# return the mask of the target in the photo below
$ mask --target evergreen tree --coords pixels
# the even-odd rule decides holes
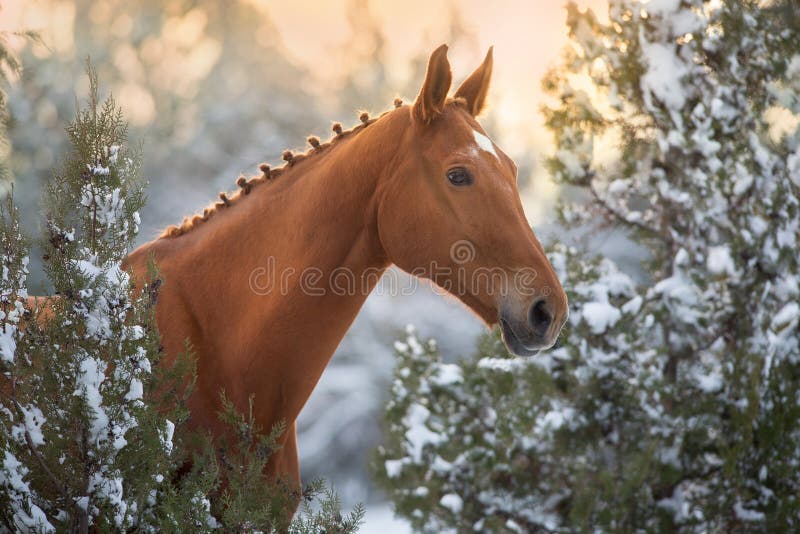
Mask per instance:
[[[317,512],[308,506],[295,522],[285,511],[299,499],[314,500],[323,490],[322,483],[314,483],[298,496],[284,483],[268,480],[263,471],[281,428],[264,437],[249,419],[236,414],[230,404],[220,416],[238,431],[238,441],[222,447],[224,466],[218,466],[217,451],[203,436],[189,436],[175,431],[188,416],[183,403],[193,384],[194,368],[188,349],[172,363],[162,362],[154,308],[161,282],[154,265],[145,284],[137,288],[122,262],[132,246],[140,225],[139,211],[144,204],[144,183],[139,176],[141,158],[126,146],[126,124],[113,99],[99,100],[96,75],[89,68],[90,100],[67,129],[72,151],[45,190],[46,234],[43,243],[45,271],[57,294],[53,297],[29,299],[26,286],[29,247],[20,230],[19,216],[10,198],[0,220],[0,251],[3,269],[0,285],[0,531],[50,532],[55,531],[208,531],[220,528],[230,531],[355,532],[363,517],[362,508],[343,518],[334,494],[328,491]],[[190,450],[200,450],[185,473]]]
[[[46,215],[45,268],[58,296],[26,301],[27,247],[19,232],[18,215],[11,201],[5,215],[2,236],[4,243],[4,336],[2,420],[6,442],[2,445],[6,460],[0,482],[3,498],[2,517],[8,530],[87,530],[90,524],[103,529],[124,529],[155,524],[154,497],[175,466],[171,453],[174,424],[168,419],[181,415],[178,403],[166,415],[159,413],[153,368],[157,360],[159,341],[153,314],[156,281],[148,291],[137,291],[120,263],[134,241],[140,222],[138,213],[144,203],[143,182],[138,178],[139,158],[124,146],[126,128],[119,109],[111,98],[102,103],[98,99],[96,76],[90,71],[90,101],[66,130],[73,150],[50,182],[45,194]]]
[[[544,110],[558,150],[550,165],[555,176],[581,198],[560,206],[562,222],[594,236],[600,226],[612,225],[648,252],[640,277],[622,272],[609,258],[592,258],[585,247],[554,246],[549,253],[571,300],[571,317],[558,348],[527,360],[510,359],[496,337],[486,338],[476,356],[457,365],[442,364],[434,344],[420,342],[413,333],[397,347],[400,358],[387,410],[389,443],[377,453],[377,473],[395,501],[398,512],[422,530],[559,531],[791,531],[800,528],[799,478],[800,454],[800,268],[797,251],[800,234],[800,26],[796,2],[670,0],[610,0],[608,24],[570,3],[567,8],[571,41],[562,66],[544,81],[560,105]]]

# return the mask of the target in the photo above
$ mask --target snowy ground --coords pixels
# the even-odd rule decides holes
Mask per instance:
[[[404,520],[394,517],[394,513],[388,504],[382,505],[374,504],[376,505],[367,506],[365,519],[365,523],[359,531],[362,534],[410,534],[412,531],[409,525]]]

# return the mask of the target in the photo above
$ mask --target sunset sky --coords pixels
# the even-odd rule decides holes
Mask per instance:
[[[454,2],[446,0],[385,0],[369,2],[371,10],[385,32],[390,45],[390,57],[385,59],[399,78],[405,76],[409,58],[422,48],[432,50],[442,42],[441,34],[446,34],[446,21],[438,15],[457,5],[460,17],[477,42],[476,49],[451,48],[449,55],[454,71],[454,83],[458,83],[478,65],[489,46],[495,45],[495,57],[491,104],[503,123],[513,128],[542,124],[538,109],[542,101],[540,81],[549,66],[556,62],[567,38],[563,0],[510,1],[506,0],[491,2],[472,0]],[[285,1],[251,0],[271,14],[287,47],[296,61],[309,64],[323,77],[335,77],[338,64],[319,60],[349,37],[349,23],[346,17],[347,0],[291,0]],[[602,15],[607,8],[607,0],[578,0],[578,5],[589,7]]]
[[[510,153],[519,154],[530,146],[539,149],[550,144],[550,134],[544,130],[540,107],[544,101],[540,81],[548,68],[557,62],[561,51],[567,43],[564,0],[509,1],[505,0],[491,2],[472,0],[454,2],[446,0],[385,0],[370,2],[370,9],[386,33],[390,57],[384,58],[393,73],[401,79],[407,75],[408,61],[420,49],[433,49],[443,42],[447,22],[440,15],[457,5],[461,19],[477,44],[474,49],[450,48],[449,58],[454,71],[454,84],[458,84],[478,65],[489,46],[494,46],[494,69],[489,103],[504,132],[499,132],[504,146]],[[287,1],[251,0],[272,16],[292,57],[299,62],[308,64],[318,72],[322,80],[335,78],[339,65],[334,61],[320,61],[329,49],[334,49],[349,37],[349,23],[346,17],[347,0],[316,1],[312,0],[291,0]],[[539,165],[533,185],[521,192],[529,219],[534,223],[546,222],[551,214],[547,207],[556,194],[555,189]],[[577,0],[578,6],[591,8],[603,18],[607,10],[607,0]]]

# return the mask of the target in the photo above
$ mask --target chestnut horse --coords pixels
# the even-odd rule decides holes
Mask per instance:
[[[432,52],[419,96],[411,107],[395,101],[395,108],[374,120],[362,113],[360,125],[344,132],[338,123],[329,143],[309,137],[310,150],[304,154],[283,153],[286,164],[278,170],[261,165],[262,176],[238,179],[239,191],[232,195],[220,194],[220,201],[131,253],[126,262],[141,282],[146,275],[148,262],[154,258],[163,282],[155,311],[165,353],[178,354],[188,338],[197,357],[197,386],[189,401],[190,425],[218,436],[224,431],[217,417],[220,390],[224,390],[240,411],[247,408],[249,395],[255,394],[254,416],[263,429],[283,420],[287,425],[281,449],[275,452],[268,466],[269,474],[300,482],[295,421],[327,364],[373,287],[391,264],[449,290],[488,324],[500,323],[505,343],[514,354],[528,357],[553,344],[567,316],[567,299],[556,275],[525,218],[516,185],[517,167],[489,138],[475,118],[485,106],[492,68],[491,48],[481,66],[448,98],[452,76],[444,45]]]

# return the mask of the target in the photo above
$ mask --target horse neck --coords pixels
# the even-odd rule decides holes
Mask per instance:
[[[389,174],[404,121],[397,111],[287,169],[275,180],[254,187],[251,193],[176,240],[186,240],[182,261],[174,263],[185,283],[183,292],[203,338],[201,342],[226,362],[215,362],[214,367],[224,366],[228,390],[255,391],[262,400],[284,406],[280,417],[292,421],[309,396],[327,363],[388,263],[378,238],[377,223],[381,178]],[[311,289],[302,280],[302,272],[321,274]],[[333,281],[355,282],[354,288],[331,287],[333,272],[339,273]],[[220,325],[231,325],[231,338],[220,337]]]

